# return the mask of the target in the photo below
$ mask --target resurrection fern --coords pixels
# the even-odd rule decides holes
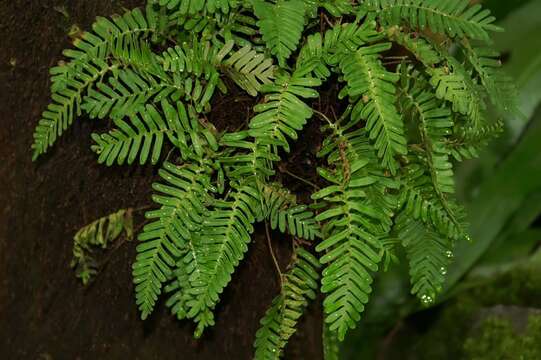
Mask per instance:
[[[455,198],[454,163],[475,157],[485,145],[503,129],[500,118],[517,110],[514,83],[500,70],[499,54],[490,48],[491,31],[500,31],[489,11],[466,0],[269,0],[149,0],[144,11],[136,9],[108,19],[99,17],[91,29],[74,42],[74,49],[64,51],[66,59],[51,69],[51,101],[36,128],[32,147],[34,160],[45,153],[82,113],[108,126],[91,136],[98,162],[109,166],[135,163],[157,165],[159,178],[153,185],[156,208],[145,213],[148,221],[138,235],[137,256],[133,265],[136,302],[144,319],[151,315],[162,292],[169,293],[166,305],[177,318],[193,320],[197,337],[214,324],[221,295],[248,251],[256,224],[262,222],[293,242],[295,250],[287,272],[281,275],[281,291],[265,315],[255,341],[256,359],[279,358],[301,315],[319,289],[323,293],[325,354],[336,359],[338,343],[359,322],[380,270],[397,260],[397,246],[403,246],[409,263],[413,295],[429,306],[443,287],[455,243],[468,238],[464,211]],[[75,236],[74,265],[85,283],[96,271],[89,246],[107,244],[132,227],[127,212],[121,211],[85,227]],[[293,145],[299,139],[305,139],[319,155],[316,164],[319,180],[305,181],[316,188],[310,197],[293,193],[284,186],[281,160],[302,156]],[[217,121],[217,104],[223,105],[232,122]],[[321,138],[303,130],[308,123],[319,122]],[[254,99],[253,109],[238,106],[246,99],[240,92]],[[307,250],[311,245],[318,254],[318,260]]]
[[[301,248],[297,248],[293,255],[293,262],[290,266],[290,269],[282,276],[281,291],[279,295],[274,299],[270,307],[260,322],[261,327],[256,334],[256,339],[254,343],[256,359],[277,359],[281,357],[283,350],[289,339],[295,332],[297,323],[310,301],[315,299],[317,292],[319,275],[317,271],[320,266],[318,261],[312,254]]]
[[[428,304],[432,303],[437,293],[441,291],[452,255],[452,242],[448,239],[441,237],[433,226],[413,219],[405,212],[397,216],[396,225],[396,231],[405,249],[409,262],[411,282],[412,284],[412,293],[418,296],[424,304]]]
[[[106,248],[121,236],[123,231],[128,241],[133,238],[133,224],[132,209],[123,209],[104,217],[103,217],[80,229],[74,236],[73,255],[71,263],[71,267],[75,269],[77,278],[80,278],[83,284],[87,285],[90,281],[97,273],[98,269],[98,265],[97,261],[93,255],[95,247]]]
[[[270,184],[265,187],[262,194],[264,203],[264,215],[268,220],[272,229],[278,229],[283,233],[287,232],[291,235],[308,240],[312,240],[320,236],[319,227],[315,220],[312,212],[308,210],[306,205],[297,205],[297,198],[279,184]]]
[[[252,1],[255,14],[259,20],[257,24],[261,33],[266,46],[270,51],[278,60],[280,66],[285,66],[286,61],[296,49],[298,45],[303,31],[304,25],[305,6],[302,0],[278,0],[274,3],[260,0],[254,0]]]

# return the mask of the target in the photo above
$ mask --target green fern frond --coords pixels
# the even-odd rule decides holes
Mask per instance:
[[[387,34],[391,40],[402,46],[412,53],[425,67],[432,67],[443,61],[443,59],[435,48],[428,39],[418,36],[413,36],[409,33],[402,32],[396,25],[387,29]]]
[[[459,240],[467,238],[466,225],[464,221],[465,216],[463,208],[457,205],[453,199],[436,193],[432,176],[421,159],[412,155],[409,159],[410,163],[405,168],[401,180],[402,187],[400,203],[404,205],[405,211],[416,220],[422,220],[423,222],[432,224],[438,232],[452,239]]]
[[[189,43],[187,42],[180,46],[171,47],[166,50],[160,55],[159,60],[165,71],[176,73],[176,72],[192,74],[196,77],[203,77],[208,80],[216,70],[216,66],[220,64],[223,59],[231,50],[234,43],[230,42],[221,47],[215,46],[207,41],[199,41],[194,37]]]
[[[213,43],[233,41],[236,45],[243,46],[257,46],[258,50],[264,49],[258,30],[257,21],[254,15],[246,10],[250,7],[249,2],[237,3],[230,1],[231,8],[227,13],[223,12],[213,12],[205,11],[195,14],[183,14],[179,10],[165,11],[168,17],[168,21],[173,24],[180,38],[197,34],[200,39],[204,41],[212,41]]]
[[[81,108],[86,111],[91,118],[103,118],[110,115],[113,119],[120,118],[128,115],[135,110],[150,102],[158,102],[164,98],[177,99],[184,97],[185,101],[195,102],[198,112],[209,109],[209,103],[217,86],[225,92],[225,86],[220,78],[216,67],[221,60],[219,48],[209,46],[211,44],[194,41],[185,51],[179,46],[169,49],[159,56],[152,53],[148,47],[143,46],[131,48],[122,57],[129,59],[129,64],[134,65],[135,69],[119,69],[114,72],[114,76],[109,78],[108,83],[100,82],[96,85],[96,89],[89,89],[88,93]]]
[[[410,114],[412,118],[416,120],[422,145],[424,150],[420,155],[426,162],[426,164],[430,171],[434,188],[443,201],[446,193],[453,194],[454,190],[453,166],[449,159],[449,151],[445,144],[447,138],[451,133],[454,124],[451,111],[447,108],[437,99],[433,93],[427,90],[429,87],[426,81],[423,81],[422,75],[416,71],[408,72],[407,67],[402,67],[403,74],[401,90],[403,95],[401,104],[402,112]],[[413,78],[415,81],[412,85]]]
[[[172,270],[181,255],[181,251],[191,239],[193,234],[199,230],[207,211],[204,203],[208,197],[208,192],[214,190],[210,183],[210,169],[206,165],[192,164],[177,166],[166,161],[158,173],[165,183],[154,183],[153,187],[157,194],[153,195],[153,201],[157,204],[162,205],[160,209],[146,212],[146,217],[154,221],[146,226],[137,238],[141,242],[137,247],[138,254],[133,267],[133,275],[136,288],[136,301],[141,313],[142,320],[146,318],[152,311],[162,288],[162,284],[170,278]]]
[[[193,15],[205,11],[209,13],[214,13],[220,11],[224,13],[228,13],[233,8],[241,1],[238,0],[151,0],[150,2],[166,8],[169,10],[173,10],[177,11],[182,15],[186,15],[188,14]]]
[[[499,136],[503,131],[503,123],[499,121],[493,124],[489,124],[475,131],[468,128],[465,129],[459,126],[455,126],[453,137],[447,139],[445,146],[448,148],[449,152],[457,161],[461,161],[469,159],[477,158],[482,150],[487,146],[489,142]]]
[[[326,31],[324,35],[318,33],[308,36],[306,41],[300,51],[297,59],[296,68],[296,73],[307,74],[313,72],[314,76],[322,80],[326,80],[331,74],[329,67],[333,67],[337,65],[342,57],[348,54],[358,48],[369,43],[377,42],[382,39],[384,34],[376,30],[375,22],[371,21],[366,21],[360,25],[356,23],[348,23],[337,25]]]
[[[187,316],[187,307],[186,303],[191,299],[190,294],[188,294],[188,290],[190,287],[189,276],[186,270],[187,266],[185,265],[183,260],[179,260],[173,272],[173,280],[165,286],[164,291],[171,294],[166,302],[166,306],[170,309],[171,313],[179,320],[184,320]]]
[[[230,42],[220,47],[212,45],[208,42],[200,41],[193,37],[190,43],[186,42],[181,46],[172,47],[162,53],[159,60],[165,71],[172,73],[173,83],[182,90],[179,96],[183,96],[185,101],[194,103],[197,112],[210,111],[209,103],[217,87],[224,93],[228,90],[220,77],[218,69],[223,59],[231,50],[234,43]]]
[[[81,115],[81,106],[83,95],[109,72],[114,70],[119,66],[115,64],[109,64],[106,59],[112,52],[116,45],[125,41],[136,41],[147,36],[154,31],[153,24],[148,22],[140,10],[127,11],[123,16],[113,17],[112,21],[100,17],[93,25],[93,32],[87,32],[74,42],[75,49],[65,50],[63,54],[70,60],[66,64],[51,68],[51,93],[52,101],[44,112],[34,133],[34,141],[32,147],[34,160],[47,151],[73,122],[74,118]]]
[[[501,69],[500,53],[488,47],[474,47],[466,40],[462,40],[462,47],[467,60],[477,75],[481,83],[488,94],[492,103],[502,113],[517,113],[517,90],[511,78],[504,73]]]
[[[254,343],[255,353],[255,359],[279,359],[282,355],[285,347],[289,339],[296,331],[296,326],[299,319],[308,305],[310,300],[315,300],[319,277],[318,270],[320,265],[317,259],[307,251],[301,248],[296,248],[294,255],[294,259],[289,271],[283,275],[281,287],[281,293],[276,297],[260,322],[262,327],[256,332],[256,339]]]
[[[88,113],[90,118],[97,118],[102,119],[109,116],[113,119],[118,119],[130,115],[133,111],[156,99],[166,98],[174,92],[182,90],[170,82],[163,82],[151,76],[142,76],[130,69],[122,69],[117,71],[117,76],[109,78],[109,84],[102,82],[98,83],[95,89],[89,89],[88,94],[84,99],[82,106],[83,110]]]
[[[145,14],[137,9],[111,19],[98,18],[92,29],[75,42],[75,48],[64,52],[67,61],[51,69],[52,102],[45,111],[34,133],[33,159],[46,152],[82,112],[95,119],[110,119],[110,128],[92,136],[100,164],[158,164],[166,157],[176,161],[162,164],[152,200],[160,207],[145,214],[150,221],[140,232],[133,272],[137,305],[144,320],[150,315],[163,289],[168,293],[167,307],[179,319],[189,319],[196,324],[195,337],[215,323],[214,312],[224,290],[248,248],[255,223],[265,221],[271,228],[306,240],[323,239],[315,246],[324,267],[320,289],[325,295],[325,352],[329,358],[337,358],[337,344],[358,322],[371,293],[374,274],[397,260],[397,245],[402,242],[408,255],[413,294],[429,305],[442,286],[454,242],[467,237],[464,209],[456,203],[452,161],[474,157],[502,127],[500,120],[489,121],[489,102],[495,103],[503,115],[516,109],[515,89],[501,72],[497,53],[485,47],[491,31],[498,31],[490,12],[466,0],[148,0]],[[294,330],[308,300],[315,296],[318,261],[303,249],[296,249],[292,267],[282,279],[282,291],[265,316],[255,342],[256,358],[278,358]],[[321,131],[325,136],[317,155],[328,163],[317,172],[329,185],[311,195],[315,203],[303,206],[276,178],[279,163],[298,138],[314,134],[303,130],[314,113],[325,122]],[[104,245],[118,236],[117,214],[97,221],[76,234],[73,263],[85,283],[96,270],[89,252],[92,245]],[[235,98],[215,97],[217,90],[226,95],[229,86],[257,98],[251,119],[233,105]],[[217,123],[210,106],[216,101],[238,112],[239,122],[220,115]],[[404,64],[393,67],[395,47]],[[346,109],[338,119],[330,118],[342,104]],[[335,102],[336,81],[343,84]],[[306,156],[302,146],[295,155]]]
[[[330,331],[328,324],[324,322],[323,327],[322,334],[323,356],[324,360],[340,360],[340,350],[339,341],[336,332]]]
[[[315,98],[319,94],[311,88],[317,86],[322,82],[315,78],[297,76],[295,73],[291,76],[279,74],[274,83],[265,85],[261,88],[261,92],[266,94],[264,103],[255,106],[254,110],[257,114],[251,119],[249,124],[250,130],[250,135],[259,140],[261,144],[268,145],[277,145],[284,148],[288,153],[290,149],[287,138],[295,140],[298,138],[297,131],[301,130],[313,114],[312,109],[298,98]]]
[[[464,65],[448,54],[448,50],[428,38],[424,38],[419,36],[414,38],[407,34],[400,33],[397,28],[391,28],[388,32],[393,40],[403,46],[413,54],[422,64],[426,66],[426,71],[431,77],[430,82],[433,87],[437,98],[451,102],[452,110],[467,116],[472,131],[478,131],[481,127],[486,126],[485,113],[486,106],[483,97],[483,93],[479,85],[477,85],[470,72],[466,69]]]
[[[206,151],[217,151],[218,145],[215,136],[210,130],[201,125],[194,109],[190,106],[187,112],[185,106],[178,101],[176,109],[166,101],[161,101],[162,113],[155,107],[151,105],[142,108],[136,113],[129,116],[129,122],[119,119],[114,119],[115,129],[105,134],[91,134],[96,144],[91,147],[99,156],[98,162],[111,166],[115,161],[120,165],[125,163],[132,164],[139,156],[139,163],[143,166],[149,159],[152,164],[156,164],[160,158],[165,140],[179,149],[183,159],[202,157]]]
[[[190,279],[191,287],[189,291],[192,297],[186,304],[189,310],[187,314],[189,318],[195,318],[198,324],[195,336],[200,337],[204,329],[211,324],[206,321],[206,317],[201,318],[199,315],[208,311],[212,311],[219,300],[219,296],[231,279],[232,274],[244,256],[253,231],[253,224],[260,215],[260,200],[258,190],[250,185],[241,185],[230,194],[231,200],[218,200],[214,202],[213,208],[202,221],[202,227],[197,245],[202,249],[199,256],[204,268],[199,272],[190,272]]]
[[[279,156],[271,150],[270,146],[262,145],[255,141],[248,141],[249,135],[248,131],[242,131],[240,132],[225,134],[221,139],[220,143],[225,146],[236,150],[236,152],[220,158],[219,161],[223,164],[227,177],[231,180],[242,182],[247,181],[248,178],[257,182],[261,179],[265,180],[276,173],[271,164],[280,160]]]
[[[246,46],[251,46],[260,53],[266,48],[261,38],[257,24],[257,19],[255,15],[245,10],[246,6],[243,7],[240,7],[238,11],[229,14],[228,18],[219,23],[220,30],[217,32],[223,38],[225,42],[232,40],[239,46],[243,47]]]
[[[259,92],[262,85],[268,84],[272,83],[272,79],[274,76],[275,67],[271,59],[253,49],[249,44],[231,55],[223,64],[226,73],[235,83],[249,94],[255,97]]]
[[[372,273],[377,271],[383,255],[383,246],[380,239],[387,237],[391,227],[393,212],[396,201],[387,191],[388,187],[397,188],[393,181],[385,177],[364,129],[347,131],[335,123],[328,126],[334,133],[324,142],[320,156],[327,156],[329,163],[336,166],[335,171],[320,170],[320,174],[333,184],[312,195],[312,199],[322,199],[328,204],[326,210],[317,216],[315,220],[324,222],[323,232],[326,238],[315,248],[320,252],[324,252],[320,260],[326,267],[323,272],[322,286],[321,291],[326,294],[324,308],[329,329],[338,333],[339,340],[343,340],[348,329],[354,328],[358,322],[371,293]]]
[[[124,232],[129,241],[133,236],[133,224],[132,209],[123,209],[101,218],[80,229],[74,236],[73,257],[70,266],[75,269],[77,277],[81,279],[83,285],[87,285],[96,274],[98,265],[93,256],[93,247],[100,247],[104,249],[111,243],[115,241]]]
[[[291,194],[288,190],[278,184],[265,185],[263,191],[264,217],[269,220],[270,225],[273,230],[278,229],[283,233],[288,232],[290,235],[302,238],[306,240],[313,240],[320,235],[319,226],[315,220],[313,212],[307,211],[308,207],[305,205],[297,205],[297,201],[296,196]]]
[[[411,292],[418,297],[425,306],[433,304],[438,293],[440,293],[444,284],[448,266],[452,257],[453,243],[448,239],[435,231],[430,224],[423,223],[417,220],[412,219],[409,215],[402,213],[397,217],[396,224],[396,230],[401,241],[406,251],[409,262],[411,282],[412,286]]]
[[[428,29],[433,32],[444,34],[452,38],[456,37],[460,38],[465,37],[469,37],[475,39],[488,41],[490,32],[503,30],[494,24],[495,17],[491,15],[489,10],[485,9],[479,4],[470,6],[470,0],[367,0],[364,3],[370,11],[374,12],[384,23],[394,25],[401,25],[405,22],[414,29],[423,30]]]
[[[452,104],[453,111],[466,115],[473,129],[479,128],[486,123],[484,112],[486,107],[478,85],[474,83],[470,75],[464,67],[455,59],[449,56],[445,56],[446,65],[441,67],[433,68],[427,70],[431,77],[430,82],[435,90],[435,95],[440,99],[448,101]]]
[[[395,159],[395,155],[403,155],[407,154],[406,140],[404,132],[402,119],[396,109],[394,97],[396,91],[395,84],[399,79],[398,75],[386,70],[378,58],[381,52],[390,48],[389,42],[377,45],[365,46],[350,54],[346,53],[340,61],[340,67],[348,86],[345,90],[350,98],[358,99],[350,119],[356,123],[362,119],[366,121],[366,126],[377,150],[378,157],[382,159],[382,165],[395,174],[398,166]]]
[[[304,26],[305,16],[305,9],[303,1],[299,0],[277,0],[276,3],[270,3],[259,0],[252,0],[254,11],[259,20],[257,24],[267,47],[278,60],[279,65],[284,67],[287,60],[299,44]]]

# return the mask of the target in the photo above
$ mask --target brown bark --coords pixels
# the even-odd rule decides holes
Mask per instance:
[[[264,231],[258,230],[246,259],[239,268],[216,313],[217,323],[200,341],[192,338],[193,327],[187,322],[179,322],[167,313],[162,301],[153,317],[145,322],[139,320],[133,294],[131,267],[135,252],[135,242],[124,244],[111,255],[110,260],[91,286],[83,288],[69,267],[73,234],[80,227],[97,218],[121,208],[150,205],[150,185],[155,177],[155,168],[120,167],[108,168],[96,164],[96,158],[90,149],[90,133],[102,126],[93,121],[82,119],[73,126],[49,153],[35,163],[31,162],[32,131],[49,100],[48,68],[60,59],[62,49],[69,46],[67,31],[73,23],[86,30],[97,15],[105,16],[142,3],[136,0],[117,1],[99,0],[70,1],[66,0],[5,0],[0,2],[0,149],[2,155],[0,165],[0,351],[3,359],[176,359],[249,359],[252,355],[252,344],[259,320],[278,290],[276,273],[265,242]],[[315,304],[289,349],[286,358],[297,359],[320,359],[321,354],[319,305]],[[274,244],[282,267],[288,262],[289,244],[275,236]],[[68,17],[62,13],[60,6],[64,6]]]

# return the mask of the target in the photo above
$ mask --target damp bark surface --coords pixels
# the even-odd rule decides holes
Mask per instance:
[[[135,305],[131,269],[136,243],[126,242],[104,255],[100,272],[91,286],[83,287],[70,268],[72,238],[77,229],[100,217],[126,207],[140,208],[151,204],[151,182],[156,179],[157,168],[150,167],[107,167],[98,165],[90,148],[92,132],[104,128],[108,123],[79,119],[47,154],[32,164],[30,150],[33,130],[49,100],[48,68],[62,59],[61,51],[70,45],[69,32],[73,25],[87,30],[96,16],[106,16],[137,6],[143,5],[143,1],[88,0],[82,1],[12,0],[0,2],[0,326],[0,355],[5,359],[250,359],[253,355],[252,344],[262,316],[279,289],[278,276],[268,249],[264,229],[258,228],[245,259],[238,268],[216,311],[217,324],[198,340],[192,338],[193,327],[188,321],[179,322],[169,315],[162,300],[150,320],[141,321]],[[316,302],[309,309],[286,353],[286,359],[321,359],[321,308]],[[289,261],[291,240],[274,232],[272,244],[283,270]],[[287,170],[303,172],[302,167],[311,168],[309,161],[315,151],[302,146],[293,150],[293,157],[308,154],[307,164],[293,160],[295,166]],[[251,106],[249,102],[237,101],[238,114],[248,114]],[[137,213],[136,227],[145,223],[141,213]]]

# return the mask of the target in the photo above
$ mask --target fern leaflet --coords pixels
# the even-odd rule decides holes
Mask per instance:
[[[295,327],[299,319],[308,305],[308,300],[315,300],[319,276],[317,271],[320,266],[318,261],[315,257],[305,250],[301,248],[297,248],[294,255],[294,259],[290,269],[283,277],[281,288],[281,293],[273,301],[270,307],[260,322],[262,327],[256,332],[256,339],[254,343],[255,351],[255,359],[279,359],[288,340],[296,331]]]

